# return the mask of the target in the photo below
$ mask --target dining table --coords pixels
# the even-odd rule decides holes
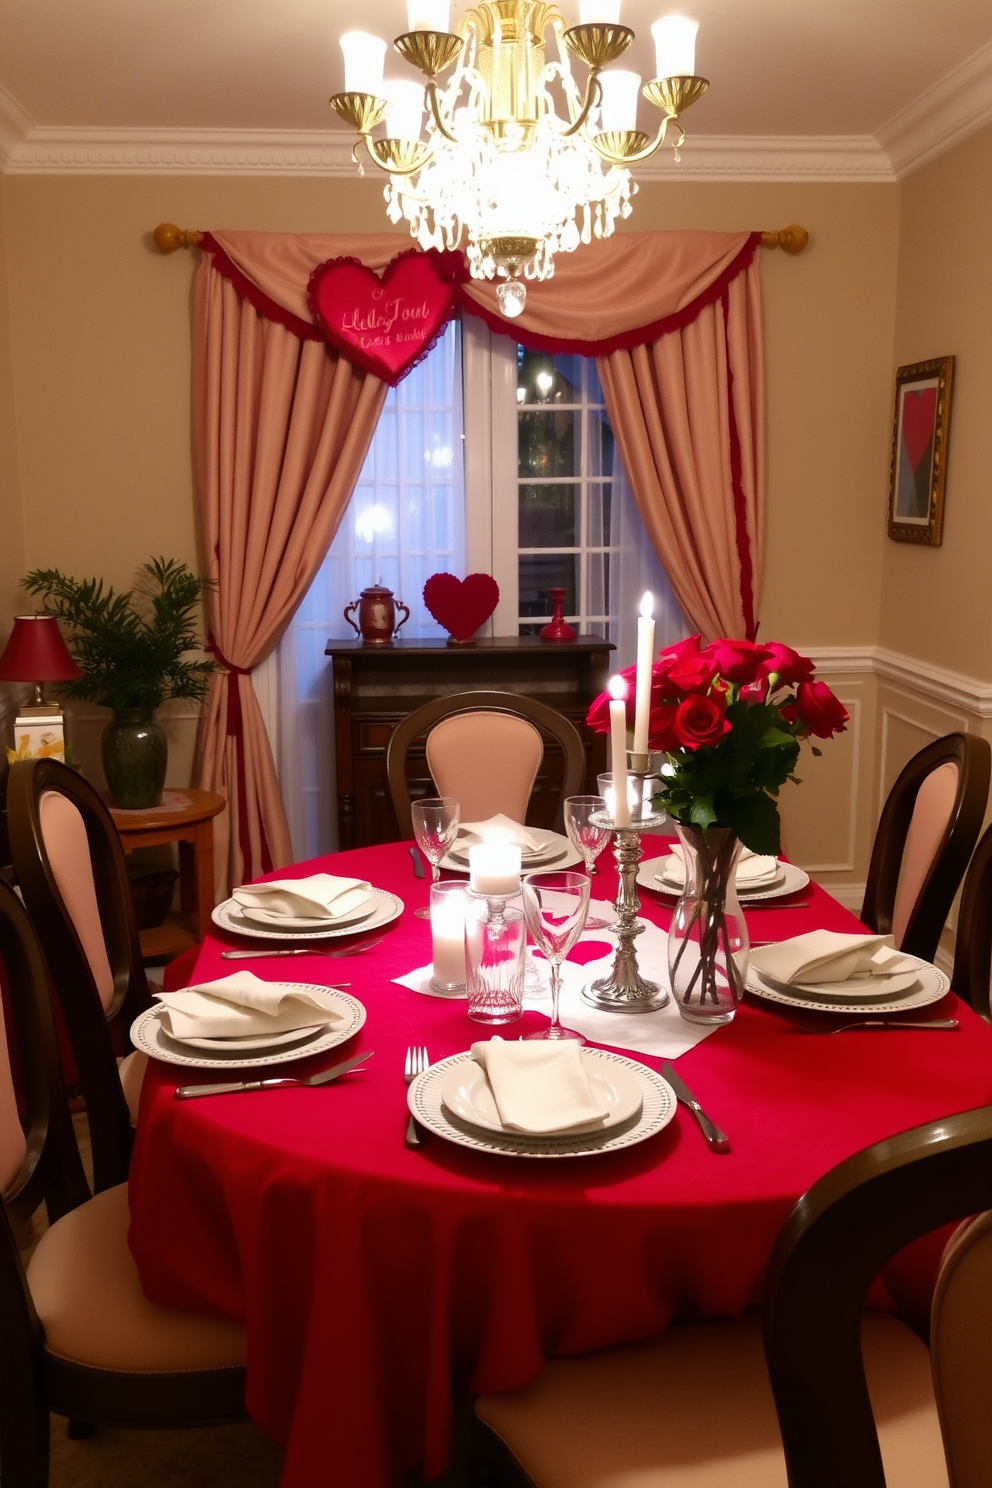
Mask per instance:
[[[252,1418],[284,1450],[283,1488],[395,1488],[412,1466],[437,1477],[448,1463],[458,1398],[515,1389],[536,1377],[544,1360],[657,1337],[674,1322],[737,1316],[761,1302],[766,1265],[778,1232],[797,1199],[832,1166],[881,1138],[992,1101],[992,1029],[951,992],[924,1015],[959,1019],[957,1031],[857,1028],[830,1034],[832,1015],[802,1014],[747,995],[732,1020],[677,1059],[677,1071],[732,1142],[729,1153],[712,1152],[687,1108],[641,1145],[567,1160],[535,1160],[460,1147],[433,1134],[420,1147],[407,1147],[406,1049],[425,1044],[432,1063],[498,1031],[513,1039],[542,1027],[548,1011],[528,1006],[519,1021],[496,1030],[469,1021],[465,1001],[424,996],[394,980],[431,960],[430,925],[413,913],[429,901],[429,880],[413,875],[409,843],[393,842],[320,858],[269,876],[283,878],[321,872],[358,877],[401,897],[404,909],[363,955],[243,962],[264,979],[347,987],[368,1012],[363,1028],[340,1049],[271,1071],[307,1075],[361,1048],[375,1051],[361,1069],[324,1088],[283,1088],[188,1100],[175,1099],[176,1086],[218,1077],[152,1059],[145,1078],[130,1174],[131,1245],[146,1295],[163,1305],[239,1320],[247,1331],[247,1405]],[[856,932],[859,921],[813,882],[804,891],[747,912],[752,938],[776,940],[817,928]],[[251,942],[215,926],[200,947],[191,982],[238,969],[220,953]],[[665,930],[674,900],[641,888],[641,918]],[[608,849],[599,858],[594,897],[612,901],[618,882]],[[612,1014],[611,1048],[627,1052],[639,1015]],[[898,1268],[875,1284],[872,1304],[893,1307],[900,1301]],[[664,851],[665,842],[645,837],[644,857]],[[659,1058],[638,1052],[630,1056],[659,1071]],[[358,932],[333,944],[362,944]]]

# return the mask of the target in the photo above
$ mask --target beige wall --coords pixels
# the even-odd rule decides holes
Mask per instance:
[[[18,455],[10,329],[8,279],[5,247],[6,225],[3,200],[0,196],[0,645],[5,641],[10,629],[10,618],[17,607],[16,600],[24,562],[24,545],[19,484]]]
[[[8,177],[1,181],[12,296],[12,338],[27,566],[54,565],[127,585],[138,563],[157,552],[197,560],[189,442],[189,290],[193,262],[186,252],[163,259],[149,242],[155,223],[293,230],[379,230],[386,226],[378,182],[272,178]],[[802,645],[874,642],[882,539],[880,508],[887,467],[898,192],[896,186],[654,184],[641,188],[631,227],[777,227],[796,220],[811,228],[812,244],[799,259],[767,251],[762,260],[768,350],[770,520],[762,630]]]
[[[879,638],[882,645],[982,680],[992,680],[992,609],[989,572],[992,538],[992,277],[989,245],[992,240],[992,128],[987,128],[902,182],[897,309],[892,368],[948,354],[956,356],[946,483],[944,539],[938,550],[885,541]]]

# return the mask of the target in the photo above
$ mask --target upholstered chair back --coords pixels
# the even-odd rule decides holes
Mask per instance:
[[[110,966],[100,917],[88,839],[84,821],[77,807],[66,796],[47,790],[39,799],[39,816],[42,836],[52,874],[89,966],[104,1012],[109,1012],[114,994],[114,981]]]
[[[961,1227],[947,1248],[932,1306],[930,1346],[934,1385],[950,1478],[955,1488],[986,1488],[992,1477],[992,1411],[988,1408],[992,1383],[992,1213],[985,1212]]]
[[[958,791],[960,772],[957,761],[947,761],[929,774],[919,788],[906,840],[892,918],[892,931],[897,946],[901,944],[910,918],[952,818]]]
[[[439,722],[429,734],[426,745],[427,763],[439,794],[459,800],[462,821],[481,821],[501,812],[519,823],[526,819],[530,797],[544,753],[540,731],[525,719],[511,714],[480,711],[455,715]]]

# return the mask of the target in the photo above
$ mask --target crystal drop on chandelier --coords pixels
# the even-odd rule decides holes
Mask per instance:
[[[508,318],[517,318],[522,312],[526,303],[526,286],[517,279],[511,279],[498,284],[496,292],[501,313]]]

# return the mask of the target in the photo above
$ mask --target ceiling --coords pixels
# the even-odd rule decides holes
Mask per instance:
[[[318,0],[16,0],[4,0],[0,9],[0,155],[7,170],[112,168],[115,147],[120,169],[154,167],[154,152],[195,169],[199,151],[230,147],[232,168],[252,168],[237,152],[255,150],[257,169],[332,157],[347,168],[349,138],[327,107],[328,95],[344,86],[338,36],[343,29],[369,29],[389,39],[406,28],[406,0],[365,0],[362,5]],[[897,175],[992,119],[992,0],[716,0],[690,0],[700,24],[696,66],[712,86],[688,117],[687,173],[714,173],[737,156],[747,174],[761,173],[761,161],[778,161],[771,174],[818,174],[848,174]],[[654,74],[650,24],[662,10],[661,0],[624,0],[622,19],[638,33],[627,64],[647,77]],[[403,62],[391,53],[386,75],[411,75]],[[567,23],[577,21],[577,0],[561,0]],[[453,17],[468,8],[455,0]],[[653,111],[644,103],[642,125]]]

